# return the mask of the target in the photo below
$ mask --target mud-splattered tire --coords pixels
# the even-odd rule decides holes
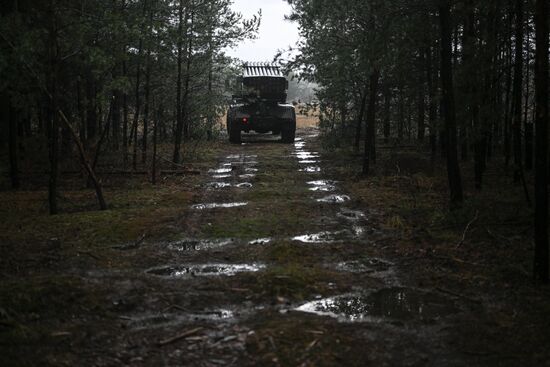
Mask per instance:
[[[290,144],[294,143],[295,139],[295,133],[296,129],[295,126],[291,126],[293,127],[286,128],[281,131],[282,143],[289,144]]]
[[[240,129],[236,128],[235,128],[231,126],[228,130],[229,134],[229,139],[230,143],[237,144],[241,144],[241,133]]]

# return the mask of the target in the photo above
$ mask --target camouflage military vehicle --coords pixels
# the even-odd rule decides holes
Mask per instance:
[[[286,103],[288,82],[279,67],[265,63],[244,63],[242,77],[238,78],[237,88],[241,91],[239,95],[234,95],[227,114],[227,129],[231,143],[241,143],[241,132],[251,132],[281,134],[283,143],[293,143],[295,138],[296,124],[296,116],[294,106]]]

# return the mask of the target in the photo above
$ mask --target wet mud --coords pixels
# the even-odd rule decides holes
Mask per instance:
[[[77,268],[78,273],[103,275],[85,280],[87,288],[103,284],[101,299],[115,299],[102,323],[93,324],[90,317],[73,325],[68,321],[59,324],[55,331],[82,330],[69,348],[92,356],[85,365],[226,365],[246,366],[317,365],[431,365],[428,361],[444,361],[433,365],[475,365],[476,359],[457,350],[455,329],[481,315],[470,313],[472,301],[460,296],[411,286],[408,274],[399,262],[385,258],[387,242],[380,246],[379,241],[397,234],[381,228],[381,215],[346,192],[340,176],[332,175],[328,159],[321,155],[316,130],[302,130],[293,145],[282,144],[273,136],[255,135],[245,136],[243,145],[224,145],[218,161],[205,168],[200,182],[195,183],[192,199],[182,208],[183,214],[171,222],[171,235],[157,242],[145,240],[146,246],[130,244],[127,251],[115,251],[119,268],[109,262],[109,271]],[[78,266],[99,267],[104,258],[87,256]],[[405,349],[415,358],[401,359]],[[91,344],[88,336],[101,334]],[[160,348],[156,342],[169,341]],[[445,332],[432,332],[429,326]]]
[[[299,306],[294,310],[322,316],[326,316],[349,322],[359,322],[387,320],[398,321],[418,321],[427,322],[434,321],[459,312],[453,301],[437,294],[424,291],[406,288],[387,288],[371,292],[342,295],[311,302]]]
[[[195,264],[191,265],[185,264],[187,265],[181,265],[165,266],[149,269],[145,273],[166,278],[177,278],[200,277],[223,276],[233,276],[239,273],[248,272],[256,272],[265,268],[265,265],[261,264]]]

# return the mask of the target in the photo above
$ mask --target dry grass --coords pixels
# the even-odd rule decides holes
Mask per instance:
[[[317,113],[310,113],[307,115],[297,114],[297,128],[308,128],[317,127],[319,122],[319,118]],[[219,122],[221,126],[225,127],[226,123],[226,115],[225,115],[220,118]]]
[[[297,114],[297,128],[306,128],[317,127],[319,122],[319,119],[317,115],[307,115],[309,116]]]

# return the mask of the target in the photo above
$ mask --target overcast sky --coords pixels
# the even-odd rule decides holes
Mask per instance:
[[[284,16],[290,14],[291,8],[286,1],[280,0],[234,0],[233,10],[242,13],[245,17],[250,18],[262,8],[262,20],[259,32],[258,39],[244,42],[235,48],[227,51],[230,56],[239,58],[244,61],[271,61],[274,57],[279,49],[286,49],[290,46],[294,46],[299,38],[298,29],[296,24],[285,20]]]

